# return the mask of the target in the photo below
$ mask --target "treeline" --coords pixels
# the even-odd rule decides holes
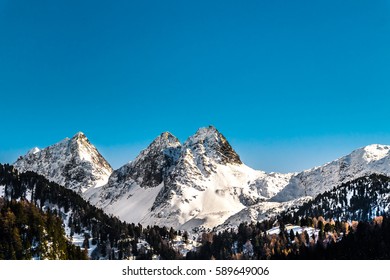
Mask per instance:
[[[125,223],[86,202],[80,195],[55,183],[49,181],[33,172],[19,173],[11,165],[0,165],[0,195],[4,196],[0,201],[0,259],[84,259],[89,257],[93,259],[181,259],[182,257],[172,244],[177,235],[188,238],[187,234],[163,227],[138,225]],[[379,175],[372,175],[368,177],[358,179],[320,195],[295,211],[287,211],[276,217],[265,221],[252,224],[243,223],[235,230],[203,233],[201,237],[201,247],[187,253],[186,259],[390,259],[390,222],[384,211],[389,204],[390,178]],[[71,241],[76,236],[84,239],[80,247],[74,246]],[[279,226],[279,234],[270,234],[269,229]],[[291,225],[301,226],[304,231],[293,231]],[[65,236],[64,222],[69,235]],[[86,251],[95,248],[88,256]],[[356,220],[361,222],[350,222]]]
[[[328,260],[332,259],[337,260],[379,260],[381,259],[390,260],[390,221],[389,217],[376,217],[373,221],[369,222],[365,221],[355,222],[355,224],[348,234],[338,242],[331,242],[326,244],[318,243],[315,246],[301,250],[297,252],[292,252],[285,257],[285,259],[317,259]]]
[[[322,217],[309,217],[302,221],[302,225],[308,222],[316,229],[310,228],[311,235],[305,230],[299,233],[292,230],[288,231],[289,224],[284,224],[282,220],[276,221],[267,221],[255,224],[240,224],[237,230],[228,230],[217,233],[204,233],[202,237],[202,246],[195,252],[187,253],[187,259],[219,259],[223,260],[236,259],[252,259],[256,260],[275,259],[347,259],[390,259],[390,218],[380,216],[369,222],[365,221],[348,223],[330,220],[326,220]],[[277,222],[280,230],[278,234],[267,234],[268,230]]]
[[[87,259],[87,253],[71,243],[71,242],[65,238],[64,230],[62,226],[62,221],[58,216],[54,215],[49,211],[44,212],[40,210],[32,204],[26,201],[6,201],[0,197],[0,260],[45,259],[60,259],[64,260],[71,259]]]
[[[390,202],[390,178],[382,175],[374,174],[369,176],[360,178],[343,184],[319,195],[312,200],[299,207],[298,211],[289,211],[293,218],[302,217],[322,216],[325,218],[333,218],[337,217],[340,220],[346,220],[369,221],[374,217],[386,214],[384,209],[387,209]]]
[[[84,241],[82,245],[82,250],[90,248],[90,246],[97,246],[91,255],[92,259],[125,259],[129,258],[138,259],[151,259],[154,255],[162,259],[171,259],[180,257],[172,247],[166,238],[172,237],[171,230],[164,228],[153,227],[153,228],[123,222],[114,216],[105,214],[102,210],[93,206],[76,193],[57,184],[49,181],[45,178],[33,172],[20,173],[10,165],[0,165],[0,186],[4,186],[4,202],[8,203],[16,200],[21,201],[29,201],[39,209],[50,215],[61,218],[64,222],[67,218],[67,225],[70,229],[70,235],[72,236],[76,234],[84,236]],[[14,255],[19,259],[20,255]],[[7,259],[10,255],[3,257]],[[51,255],[50,258],[55,256]]]
[[[390,181],[388,177],[380,175],[371,175],[342,185],[318,196],[313,200],[292,211],[285,211],[277,217],[260,222],[248,224],[243,222],[237,229],[218,232],[205,233],[202,237],[202,245],[197,252],[191,252],[187,255],[187,259],[254,259],[258,260],[267,259],[390,259],[390,219],[384,211],[389,206]],[[278,234],[271,234],[269,230],[274,228],[279,227]],[[301,227],[300,231],[291,230],[294,226]]]

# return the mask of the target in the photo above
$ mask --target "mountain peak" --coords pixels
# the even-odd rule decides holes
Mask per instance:
[[[40,150],[38,147],[33,147],[35,148],[30,149],[27,154],[28,155],[33,155],[41,151]]]
[[[390,146],[377,144],[373,144],[364,147],[365,152],[368,153],[374,154],[380,156],[384,156],[388,154],[390,150]]]
[[[85,139],[87,138],[85,134],[84,133],[80,131],[81,132],[78,132],[71,138],[76,140],[79,139]]]
[[[70,139],[73,143],[73,141],[80,142],[80,141],[85,143],[89,143],[89,141],[85,134],[83,132],[79,132],[77,133]]]
[[[372,144],[361,148],[354,151],[349,155],[347,156],[354,158],[360,158],[366,161],[367,162],[372,162],[377,161],[389,156],[390,154],[390,146],[386,145],[376,144]]]
[[[210,125],[211,126],[201,128],[192,136],[188,139],[184,145],[186,148],[190,148],[195,154],[202,154],[207,157],[214,159],[218,163],[225,163],[242,164],[242,163],[238,155],[234,150],[226,139],[215,127]]]
[[[80,131],[76,133],[73,137],[74,138],[85,137],[85,134],[82,132]]]
[[[199,128],[195,134],[192,136],[202,139],[207,139],[205,138],[216,136],[221,135],[221,134],[214,126],[210,125],[207,127],[203,127]]]
[[[169,132],[164,132],[157,136],[149,146],[140,153],[134,161],[134,164],[137,164],[138,161],[143,161],[143,158],[152,156],[153,157],[155,157],[160,154],[163,154],[165,150],[172,148],[180,148],[181,144],[179,140],[173,135]]]
[[[181,143],[175,136],[168,132],[164,132],[154,139],[152,143],[137,156],[135,160],[123,166],[112,174],[109,183],[118,185],[125,184],[133,180],[139,184],[142,188],[150,188],[157,187],[164,179],[171,169],[176,163],[180,155],[181,147]]]
[[[174,135],[169,132],[163,132],[154,140],[150,146],[151,146],[154,144],[159,144],[165,146],[175,146],[180,145],[180,141]]]
[[[44,176],[48,179],[61,185],[80,193],[84,192],[89,188],[98,187],[106,184],[109,176],[112,172],[112,169],[108,162],[104,159],[98,151],[89,141],[83,133],[79,132],[70,139],[67,138],[55,144],[40,150],[36,148],[32,149],[24,156],[19,158],[14,164],[16,168],[19,172],[32,171]]]
[[[177,138],[175,136],[170,133],[171,132],[165,131],[167,132],[163,132],[160,136],[166,139],[173,138]]]

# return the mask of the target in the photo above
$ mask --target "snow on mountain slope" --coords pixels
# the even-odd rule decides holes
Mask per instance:
[[[292,177],[290,181],[286,187],[270,200],[281,202],[290,200],[304,196],[310,196],[314,197],[319,194],[324,192],[336,186],[354,179],[375,173],[390,176],[390,146],[374,144],[356,150],[348,155],[319,167],[304,171]]]
[[[86,192],[92,203],[108,212],[118,216],[125,221],[152,225],[171,226],[175,228],[193,226],[213,227],[221,223],[229,217],[246,207],[267,199],[279,191],[288,181],[291,175],[274,174],[267,174],[261,171],[256,171],[243,164],[239,157],[222,134],[215,127],[201,128],[182,145],[174,136],[169,133],[162,134],[133,161],[113,172],[107,185],[100,189],[95,193]]]
[[[390,146],[380,145],[371,145],[354,151],[350,154],[325,165],[298,173],[285,174],[256,171],[245,165],[223,135],[213,125],[200,129],[182,144],[177,138],[168,132],[162,133],[133,161],[112,172],[111,167],[82,133],[41,150],[35,148],[16,161],[15,166],[20,172],[34,171],[59,184],[83,194],[84,198],[107,212],[129,222],[189,229],[196,227],[213,227],[223,224],[227,226],[235,225],[241,221],[254,221],[275,215],[293,204],[298,205],[309,196],[313,197],[345,182],[374,173],[390,175]]]
[[[110,213],[117,215],[124,220],[131,222],[138,222],[141,214],[150,209],[163,185],[167,175],[176,163],[180,154],[181,145],[178,139],[168,132],[164,132],[159,136],[144,150],[140,153],[134,161],[126,164],[113,172],[109,179],[107,184],[101,188],[96,190],[92,189],[86,192],[85,196],[89,198],[90,202]],[[135,213],[133,207],[137,207],[136,211],[140,213]]]
[[[252,204],[260,200],[256,190],[251,190],[248,186],[248,181],[252,181],[257,176],[256,172],[243,165],[229,165],[217,165],[213,166],[214,172],[210,173],[206,178],[200,176],[195,179],[191,180],[191,184],[182,184],[183,176],[178,180],[172,182],[168,187],[170,190],[167,196],[163,191],[162,193],[164,200],[155,200],[154,209],[141,221],[147,224],[154,223],[160,225],[167,225],[175,227],[183,228],[196,226],[213,227],[219,224],[232,215],[244,208],[247,203]],[[197,168],[193,165],[192,168]]]
[[[109,176],[112,172],[112,169],[108,162],[103,158],[96,148],[92,145],[84,134],[79,131],[72,139],[67,138],[58,143],[41,150],[37,148],[32,149],[24,156],[19,158],[14,164],[15,168],[20,172],[33,171],[44,176],[49,180],[64,186],[79,193],[82,193],[91,188],[99,187],[106,184]]]
[[[297,173],[286,173],[286,174],[271,172],[273,173],[266,173],[261,171],[257,171],[262,174],[254,181],[250,185],[250,189],[257,189],[259,195],[267,199],[274,197],[278,193],[286,186],[291,179]]]
[[[212,227],[244,208],[246,204],[252,204],[258,202],[260,198],[256,189],[250,189],[249,184],[263,174],[243,165],[239,157],[224,137],[213,126],[201,128],[183,144],[181,154],[177,164],[167,178],[165,186],[153,205],[153,210],[141,221],[145,223],[155,223],[159,225],[165,224],[170,226],[179,227],[184,224]]]
[[[212,185],[217,187],[217,191],[227,193],[226,188],[230,189],[230,194],[237,197],[243,205],[249,205],[269,198],[281,190],[286,185],[292,174],[287,175],[275,173],[268,174],[264,172],[254,170],[242,163],[238,155],[230,145],[224,136],[214,126],[210,126],[205,128],[201,128],[183,144],[181,154],[177,164],[172,170],[167,179],[167,183],[160,196],[161,200],[165,201],[174,191],[181,195],[181,189],[189,187],[200,191],[204,191]],[[154,206],[156,207],[160,204],[158,199]]]
[[[217,227],[217,230],[225,230],[231,228],[238,228],[239,224],[245,222],[249,223],[253,223],[274,217],[286,210],[292,211],[299,208],[299,207],[313,198],[308,196],[304,197],[285,202],[273,202],[267,201],[258,203],[258,204],[247,207],[242,210],[234,215],[228,218],[224,223]]]
[[[368,176],[362,177],[342,184],[318,196],[305,205],[301,206],[296,213],[297,216],[309,216],[320,215],[327,219],[333,219],[365,221],[369,221],[377,216],[389,214],[390,208],[390,178],[384,175],[373,174]]]
[[[0,185],[0,198],[5,196],[5,186],[4,185]]]

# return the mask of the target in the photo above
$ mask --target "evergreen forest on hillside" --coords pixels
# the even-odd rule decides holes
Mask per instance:
[[[389,191],[389,178],[379,175],[374,175],[358,179],[322,194],[305,204],[295,211],[287,211],[274,218],[255,223],[241,223],[237,229],[215,230],[200,232],[191,237],[188,233],[165,227],[136,225],[123,222],[86,202],[80,195],[57,184],[49,181],[33,172],[19,173],[10,165],[0,165],[0,187],[4,188],[0,201],[0,259],[175,259],[390,259],[390,220],[386,212],[386,195]],[[182,249],[196,239],[197,245],[183,253]],[[83,240],[80,245],[75,245],[74,238],[81,236]]]

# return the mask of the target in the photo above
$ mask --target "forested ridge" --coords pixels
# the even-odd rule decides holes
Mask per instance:
[[[390,259],[390,221],[388,214],[390,203],[390,178],[382,175],[374,174],[339,185],[299,207],[286,210],[276,217],[260,222],[250,224],[244,223],[240,224],[237,230],[232,229],[204,234],[201,248],[196,252],[191,252],[186,256],[191,259],[328,259]],[[270,234],[275,227],[279,227],[278,234]]]
[[[57,184],[49,181],[43,177],[33,172],[20,173],[10,165],[0,165],[0,184],[4,190],[4,196],[2,200],[2,215],[16,218],[17,222],[13,224],[15,231],[23,232],[24,228],[30,227],[24,218],[29,212],[37,213],[38,218],[27,221],[41,223],[40,219],[45,222],[50,221],[51,231],[64,238],[50,240],[62,248],[65,237],[61,219],[67,221],[67,226],[70,230],[70,235],[79,234],[85,237],[81,250],[85,250],[92,246],[96,246],[90,257],[98,259],[124,259],[128,258],[139,259],[149,259],[156,255],[162,259],[170,259],[179,258],[178,254],[168,242],[170,238],[174,238],[178,233],[172,229],[153,227],[142,227],[142,225],[129,224],[121,221],[116,217],[107,215],[100,209],[93,206],[76,193]],[[35,249],[35,254],[25,253],[21,255],[15,253],[15,247],[4,245],[1,249],[0,258],[8,259],[14,257],[18,259],[23,258],[38,257],[44,253],[39,251],[42,246]],[[66,258],[71,259],[82,258],[78,255],[66,254],[50,254],[45,257],[51,259]],[[12,233],[9,228],[9,222],[14,220],[2,218],[0,226],[7,230],[7,239]],[[38,241],[41,239],[27,240],[22,239],[22,250],[27,246],[33,246],[34,240]],[[16,247],[20,248],[18,242]],[[84,251],[82,257],[86,256]]]
[[[299,207],[298,211],[290,212],[294,217],[317,216],[322,216],[326,218],[336,218],[340,220],[346,220],[369,221],[376,216],[384,215],[388,212],[390,204],[390,178],[386,176],[377,174],[372,175],[360,178],[340,185],[317,196],[312,200]]]
[[[59,185],[49,181],[33,172],[20,173],[9,165],[0,165],[0,218],[0,259],[175,259],[390,259],[390,220],[387,214],[390,178],[380,175],[372,175],[349,182],[322,194],[297,209],[284,212],[276,217],[255,223],[242,223],[235,229],[198,233],[199,247],[194,247],[184,255],[174,243],[178,236],[183,242],[182,247],[189,242],[189,234],[170,228],[145,226],[125,223],[88,203],[76,193]],[[82,236],[84,241],[76,247],[73,241],[73,236]]]
[[[85,252],[65,238],[65,233],[63,228],[61,219],[50,211],[44,212],[25,200],[19,201],[6,201],[0,197],[0,259],[6,259],[10,260],[19,259],[61,259],[65,260],[70,259],[87,259],[88,257]]]
[[[302,232],[297,232],[286,230],[292,224],[284,224],[282,220],[276,221],[269,221],[253,224],[241,223],[237,230],[227,230],[220,232],[203,233],[202,246],[196,251],[187,253],[187,259],[217,259],[222,260],[247,259],[258,260],[281,259],[365,259],[390,259],[390,219],[386,216],[380,216],[370,221],[362,221],[342,222],[331,220],[327,220],[321,217],[305,217],[300,224],[305,225]],[[271,234],[267,232],[277,224],[281,232]]]

